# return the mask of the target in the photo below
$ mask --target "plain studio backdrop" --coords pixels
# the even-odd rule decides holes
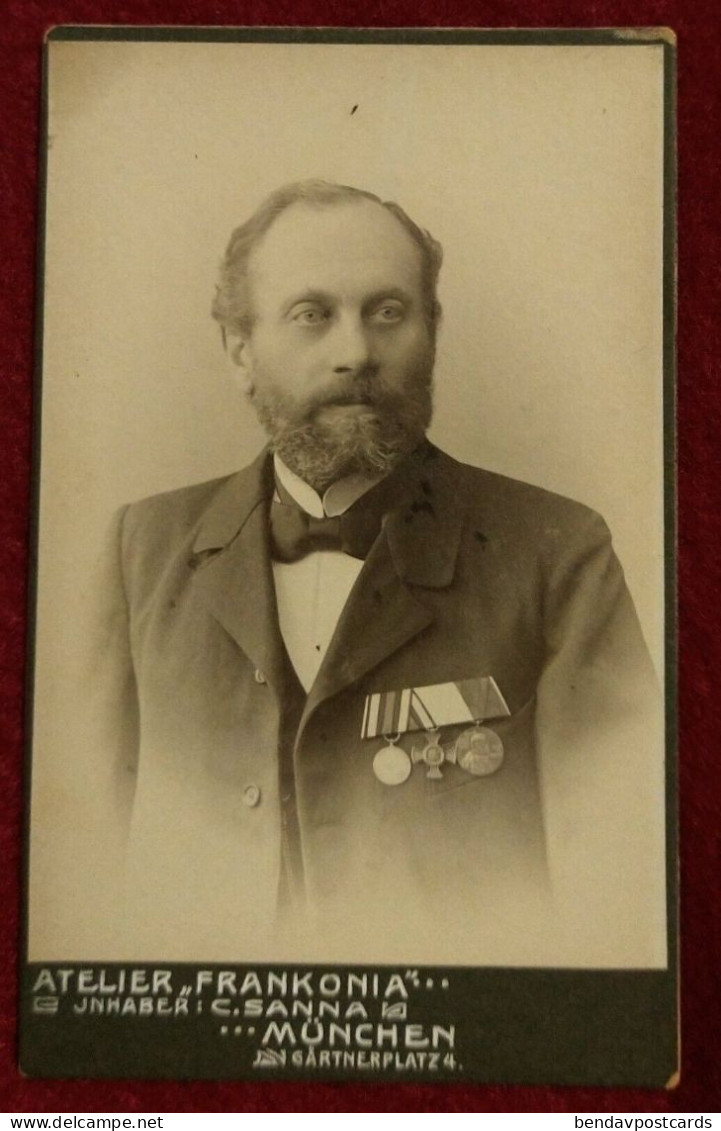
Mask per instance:
[[[43,369],[38,624],[33,794],[31,951],[40,957],[73,952],[78,915],[71,865],[63,856],[64,826],[92,823],[73,788],[92,752],[66,749],[82,699],[75,658],[81,647],[88,585],[110,517],[123,502],[235,471],[253,458],[264,440],[251,408],[235,388],[210,309],[218,266],[230,233],[276,186],[309,177],[355,185],[397,202],[445,247],[440,289],[444,315],[439,341],[432,440],[455,457],[571,496],[600,511],[608,522],[660,676],[663,652],[662,248],[663,220],[663,50],[661,46],[445,46],[54,42],[51,47]],[[659,750],[659,823],[662,818],[662,754]]]

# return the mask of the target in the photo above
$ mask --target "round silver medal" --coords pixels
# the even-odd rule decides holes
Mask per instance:
[[[375,755],[373,761],[373,771],[378,780],[386,785],[398,785],[404,783],[411,774],[411,760],[406,751],[392,743],[380,749]]]
[[[455,750],[457,762],[463,770],[477,776],[486,776],[498,771],[504,759],[504,751],[502,742],[498,735],[488,728],[477,725],[461,733],[457,740]]]

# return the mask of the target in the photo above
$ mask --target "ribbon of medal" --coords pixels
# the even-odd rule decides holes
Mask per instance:
[[[366,696],[361,735],[363,739],[383,736],[387,744],[378,750],[373,760],[373,770],[378,780],[387,785],[401,784],[407,780],[415,764],[422,763],[427,767],[427,779],[436,780],[443,778],[442,768],[445,763],[457,764],[465,771],[476,776],[487,776],[500,768],[504,758],[503,744],[497,733],[482,724],[487,720],[509,716],[510,712],[493,676],[485,676],[474,679],[417,688],[374,693]],[[459,735],[454,743],[445,746],[441,741],[441,727],[466,722],[474,724]],[[413,745],[410,757],[398,743],[404,733],[425,731],[425,745]]]

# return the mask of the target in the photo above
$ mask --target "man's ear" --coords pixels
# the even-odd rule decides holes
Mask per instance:
[[[240,386],[244,393],[249,394],[253,392],[252,375],[252,369],[250,357],[249,340],[241,336],[228,334],[226,338],[226,347],[227,353],[233,365],[233,378]]]

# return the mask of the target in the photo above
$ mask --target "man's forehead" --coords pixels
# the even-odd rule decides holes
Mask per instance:
[[[320,206],[299,202],[286,209],[276,220],[249,258],[251,273],[259,282],[289,279],[291,275],[313,271],[344,272],[378,271],[398,271],[409,281],[420,280],[421,251],[400,221],[381,205],[366,199]]]

